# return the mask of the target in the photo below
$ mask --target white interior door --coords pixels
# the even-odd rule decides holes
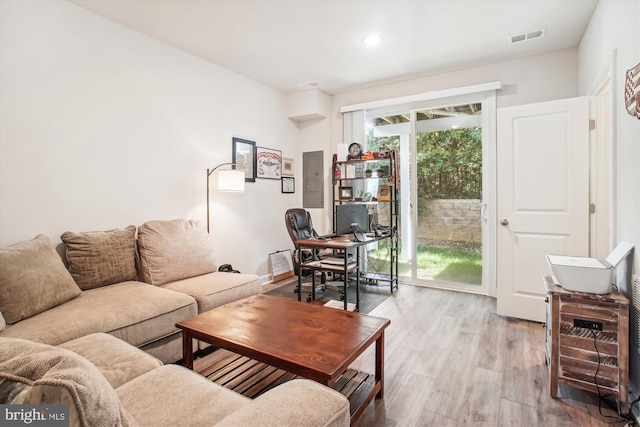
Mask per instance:
[[[500,315],[545,322],[544,288],[541,275],[550,272],[544,254],[588,256],[589,244],[589,99],[584,97],[498,109],[497,125],[497,310]]]

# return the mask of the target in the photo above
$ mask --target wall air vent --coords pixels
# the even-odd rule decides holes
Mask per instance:
[[[508,40],[510,44],[513,44],[526,41],[543,37],[545,33],[545,28],[538,29],[522,33],[515,34],[508,36]]]

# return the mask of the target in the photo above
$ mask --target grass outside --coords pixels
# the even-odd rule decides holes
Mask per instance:
[[[467,244],[454,245],[432,242],[427,244],[419,244],[417,252],[417,277],[420,279],[446,281],[476,285],[480,285],[482,276],[482,257],[479,245]],[[389,271],[389,253],[386,241],[379,243],[378,249],[369,251],[369,270],[373,267],[376,271],[385,272]],[[411,266],[409,262],[400,261],[398,265],[399,275],[409,275]]]

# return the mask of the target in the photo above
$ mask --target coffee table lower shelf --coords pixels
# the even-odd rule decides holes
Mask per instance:
[[[217,349],[209,354],[194,361],[194,370],[214,382],[252,399],[281,384],[290,380],[302,377],[296,375],[224,349]],[[370,396],[377,394],[371,392],[375,386],[375,379],[374,375],[349,368],[335,384],[333,388],[347,397],[350,403],[350,417],[356,420],[371,400]]]

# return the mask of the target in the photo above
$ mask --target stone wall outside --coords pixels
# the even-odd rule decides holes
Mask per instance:
[[[429,201],[427,205],[427,214],[420,217],[418,227],[418,241],[431,241],[429,240],[481,243],[481,200],[477,199],[438,199]]]

